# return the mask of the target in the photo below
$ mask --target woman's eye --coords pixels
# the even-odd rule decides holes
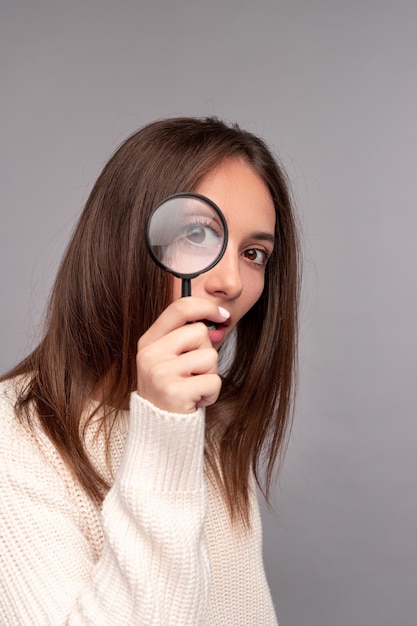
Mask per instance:
[[[195,225],[187,228],[185,235],[187,239],[193,243],[198,244],[202,244],[206,237],[206,230],[203,226],[199,225]]]
[[[215,247],[219,245],[219,236],[217,232],[210,226],[198,223],[188,225],[185,231],[184,236],[189,243],[200,246]]]
[[[245,256],[252,262],[256,264],[263,265],[265,265],[268,259],[268,253],[264,250],[253,248],[245,251]]]

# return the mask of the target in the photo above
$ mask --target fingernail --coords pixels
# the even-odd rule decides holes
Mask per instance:
[[[218,309],[220,314],[224,319],[228,319],[230,316],[230,315],[229,311],[228,311],[222,307],[219,306]]]

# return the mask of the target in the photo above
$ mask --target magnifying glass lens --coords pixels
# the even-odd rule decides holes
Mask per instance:
[[[168,198],[156,207],[150,218],[147,231],[148,247],[153,257],[163,268],[177,276],[184,278],[190,278],[208,270],[219,261],[223,254],[227,243],[227,228],[225,220],[219,209],[211,200],[197,194],[188,193],[186,194],[177,194]]]

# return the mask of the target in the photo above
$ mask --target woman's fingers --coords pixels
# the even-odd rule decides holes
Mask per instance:
[[[171,303],[142,337],[139,341],[139,345],[144,345],[166,335],[173,330],[181,327],[188,323],[203,320],[208,320],[219,323],[223,322],[229,317],[229,313],[221,307],[218,307],[215,303],[205,299],[193,297],[188,297],[179,299]]]
[[[151,341],[149,336],[145,337],[145,335],[139,340],[138,347],[138,355],[141,355],[142,360],[148,361],[147,366],[149,367],[155,361],[157,362],[170,356],[178,356],[184,353],[199,349],[212,347],[209,337],[206,325],[201,322],[195,322],[176,328],[168,333]]]
[[[162,409],[174,412],[192,412],[199,406],[204,406],[215,401],[220,391],[221,380],[217,373],[218,357],[217,351],[212,347],[207,335],[207,329],[201,324],[200,332],[186,327],[183,334],[188,337],[183,343],[179,343],[181,332],[178,330],[148,346],[143,351],[138,353],[138,391],[140,395]]]
[[[182,413],[193,412],[197,407],[206,406],[216,401],[221,389],[221,379],[217,372],[217,354],[214,349],[210,348],[187,353],[169,360],[162,361],[154,365],[148,372],[147,377],[140,377],[140,386],[138,390],[141,395],[160,408],[171,412]]]
[[[204,319],[219,323],[227,319],[228,313],[208,300],[190,297],[175,302],[166,309],[147,332],[139,339],[137,356],[138,390],[140,395],[162,409],[180,413],[192,412],[198,407],[206,406],[216,401],[221,390],[221,380],[217,373],[218,355],[210,340],[206,324],[194,321]]]

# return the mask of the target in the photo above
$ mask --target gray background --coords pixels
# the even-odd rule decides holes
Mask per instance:
[[[266,567],[281,626],[414,626],[417,622],[416,392],[417,312],[416,280],[417,52],[417,3],[413,0],[334,1],[288,0],[179,0],[175,2],[120,0],[2,0],[0,25],[1,69],[1,370],[9,366],[25,353],[31,343],[58,263],[71,230],[95,178],[115,147],[134,129],[155,118],[177,115],[217,115],[263,135],[278,153],[291,178],[302,225],[304,244],[304,280],[300,351],[300,387],[293,438],[275,496],[276,514],[264,511]]]

